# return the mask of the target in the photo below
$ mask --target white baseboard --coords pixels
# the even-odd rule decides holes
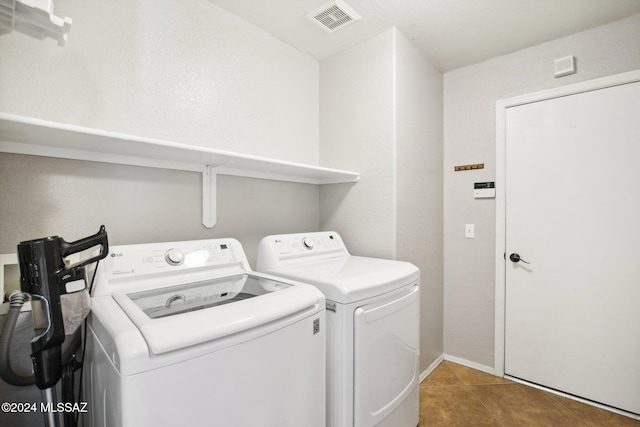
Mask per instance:
[[[445,360],[449,361],[474,369],[493,375],[496,375],[494,368],[454,356],[442,354],[424,371],[420,374],[419,381],[421,382],[430,374],[434,371],[441,362]]]
[[[419,380],[420,384],[429,374],[431,374],[444,359],[444,355],[440,355],[427,369],[420,374]]]
[[[518,378],[505,375],[505,378],[518,383],[544,391],[553,394],[567,398],[576,401],[611,412],[637,420],[640,420],[640,415],[622,410],[592,401],[576,396],[535,384]]]
[[[455,363],[474,369],[493,375],[503,377],[515,382],[571,399],[592,406],[596,407],[625,416],[636,420],[640,420],[640,414],[632,413],[614,408],[565,393],[532,383],[513,377],[505,375],[497,375],[494,368],[451,355],[443,354],[420,376],[420,382],[433,371],[438,365],[443,360],[449,361]]]
[[[496,370],[492,367],[487,366],[461,358],[454,356],[443,354],[444,360],[449,361],[474,369],[493,375],[500,376],[496,374]]]

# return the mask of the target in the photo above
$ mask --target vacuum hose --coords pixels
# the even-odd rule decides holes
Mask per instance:
[[[6,383],[16,386],[28,386],[36,383],[36,378],[34,372],[28,375],[24,375],[16,372],[12,369],[10,362],[10,346],[17,321],[22,307],[28,298],[27,294],[19,291],[14,291],[7,294],[7,299],[10,303],[10,308],[4,322],[0,336],[0,376]],[[62,358],[63,362],[68,361],[74,354],[80,343],[80,337],[79,330],[63,343]]]
[[[16,386],[26,386],[34,384],[36,380],[34,374],[26,375],[22,375],[13,371],[10,362],[10,345],[17,320],[21,309],[28,296],[24,293],[19,291],[15,291],[8,295],[8,299],[10,303],[10,308],[5,320],[0,337],[0,377],[7,383]]]

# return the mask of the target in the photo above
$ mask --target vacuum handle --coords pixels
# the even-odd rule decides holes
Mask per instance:
[[[108,250],[108,241],[106,229],[103,224],[100,228],[99,232],[94,235],[72,242],[67,242],[60,238],[60,250],[61,256],[65,257],[70,255],[96,246],[101,246],[100,253],[96,256],[83,261],[72,268],[82,267],[106,257]]]

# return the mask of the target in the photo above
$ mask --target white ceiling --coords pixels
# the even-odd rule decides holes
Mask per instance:
[[[279,39],[320,61],[348,47],[376,35],[393,26],[397,27],[423,54],[435,66],[444,72],[499,56],[612,22],[640,13],[640,0],[343,0],[363,18],[333,33],[328,33],[303,16],[328,0],[208,0],[229,12],[261,28]]]

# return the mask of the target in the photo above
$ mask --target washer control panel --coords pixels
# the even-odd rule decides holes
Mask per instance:
[[[139,277],[159,273],[200,269],[208,267],[222,267],[229,265],[248,264],[241,246],[235,239],[213,239],[209,240],[133,245],[113,246],[108,256],[105,260],[105,265],[108,279],[127,278]]]

